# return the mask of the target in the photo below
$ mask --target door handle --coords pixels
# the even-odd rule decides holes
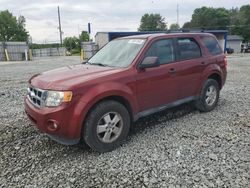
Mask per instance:
[[[176,69],[172,68],[170,68],[169,71],[170,74],[172,74],[176,73]]]

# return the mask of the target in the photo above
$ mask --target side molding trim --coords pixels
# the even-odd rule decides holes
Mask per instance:
[[[134,116],[134,121],[136,121],[140,118],[143,117],[159,112],[173,107],[178,106],[185,103],[192,101],[198,98],[199,97],[194,96],[190,96],[192,97],[189,97],[182,99],[176,101],[172,103],[169,103],[165,105],[153,108],[151,108],[151,109],[140,112]]]

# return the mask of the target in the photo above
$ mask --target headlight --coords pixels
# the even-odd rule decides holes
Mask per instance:
[[[44,96],[45,100],[45,106],[50,107],[55,107],[59,106],[62,102],[70,102],[72,99],[73,93],[70,91],[63,92],[61,91],[46,91],[45,98]]]

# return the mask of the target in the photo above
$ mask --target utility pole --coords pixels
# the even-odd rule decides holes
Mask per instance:
[[[58,17],[59,25],[59,29],[60,41],[62,47],[62,36],[61,23],[60,14],[59,5],[58,8]]]
[[[179,26],[179,4],[177,4],[177,23]]]

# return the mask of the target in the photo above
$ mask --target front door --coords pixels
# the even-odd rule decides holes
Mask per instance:
[[[139,112],[154,108],[163,106],[172,102],[178,99],[178,92],[179,88],[178,85],[180,84],[178,80],[179,63],[176,62],[176,57],[173,43],[173,39],[162,39],[156,41],[152,43],[148,50],[143,57],[153,56],[151,57],[158,57],[160,63],[160,67],[149,68],[142,70],[138,70],[137,79],[137,98],[139,106]]]

